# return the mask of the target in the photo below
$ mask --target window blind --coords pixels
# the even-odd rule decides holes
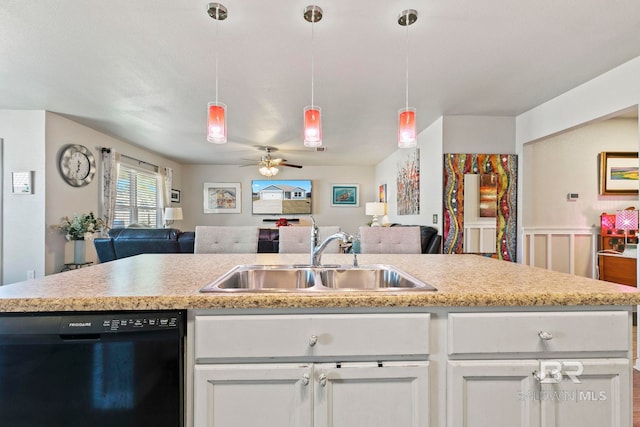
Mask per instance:
[[[120,162],[118,178],[114,224],[115,227],[125,227],[136,224],[152,227],[159,227],[161,218],[158,197],[158,174],[154,172],[138,169]]]

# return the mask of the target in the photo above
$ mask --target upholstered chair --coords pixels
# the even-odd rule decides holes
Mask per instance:
[[[309,253],[311,249],[310,244],[311,240],[310,236],[311,232],[311,227],[307,226],[288,226],[279,228],[279,253]],[[327,237],[340,231],[340,226],[320,226],[318,229],[318,243],[322,242]],[[339,243],[336,239],[328,245],[324,253],[339,253]]]
[[[258,242],[258,227],[254,226],[196,226],[195,231],[195,236],[194,253],[256,253]]]
[[[360,238],[360,253],[393,253],[398,254],[421,253],[421,244],[420,229],[418,226],[414,227],[374,227],[362,226],[359,228]]]

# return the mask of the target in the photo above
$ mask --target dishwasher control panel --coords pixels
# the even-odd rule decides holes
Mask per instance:
[[[62,316],[60,327],[60,334],[76,334],[93,333],[126,332],[149,331],[172,329],[180,328],[181,316],[180,312],[128,312],[126,313],[106,313],[102,314]]]

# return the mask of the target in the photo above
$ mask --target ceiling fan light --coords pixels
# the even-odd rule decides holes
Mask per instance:
[[[212,143],[220,144],[228,142],[227,141],[226,112],[226,105],[218,102],[210,102],[208,105],[207,140]]]
[[[304,108],[304,125],[303,129],[304,135],[304,146],[309,147],[318,147],[322,145],[321,108],[316,106],[309,106]]]
[[[404,108],[399,110],[398,133],[398,148],[409,148],[417,146],[416,129],[416,124],[415,120],[416,108]]]
[[[272,166],[268,167],[267,166],[263,166],[259,168],[259,173],[264,176],[269,177],[270,177],[274,176],[278,174],[279,170],[278,168]]]

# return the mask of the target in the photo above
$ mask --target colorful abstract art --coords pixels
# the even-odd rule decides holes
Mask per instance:
[[[496,179],[497,203],[496,220],[497,227],[496,246],[496,254],[486,254],[502,260],[515,261],[517,248],[516,244],[517,232],[516,224],[517,178],[517,155],[511,154],[449,154],[444,154],[443,210],[444,209],[443,253],[463,253],[464,229],[463,224],[464,178],[464,174],[494,174]]]
[[[397,205],[398,215],[416,215],[420,213],[420,161],[419,150],[417,147],[398,166],[397,177]]]

